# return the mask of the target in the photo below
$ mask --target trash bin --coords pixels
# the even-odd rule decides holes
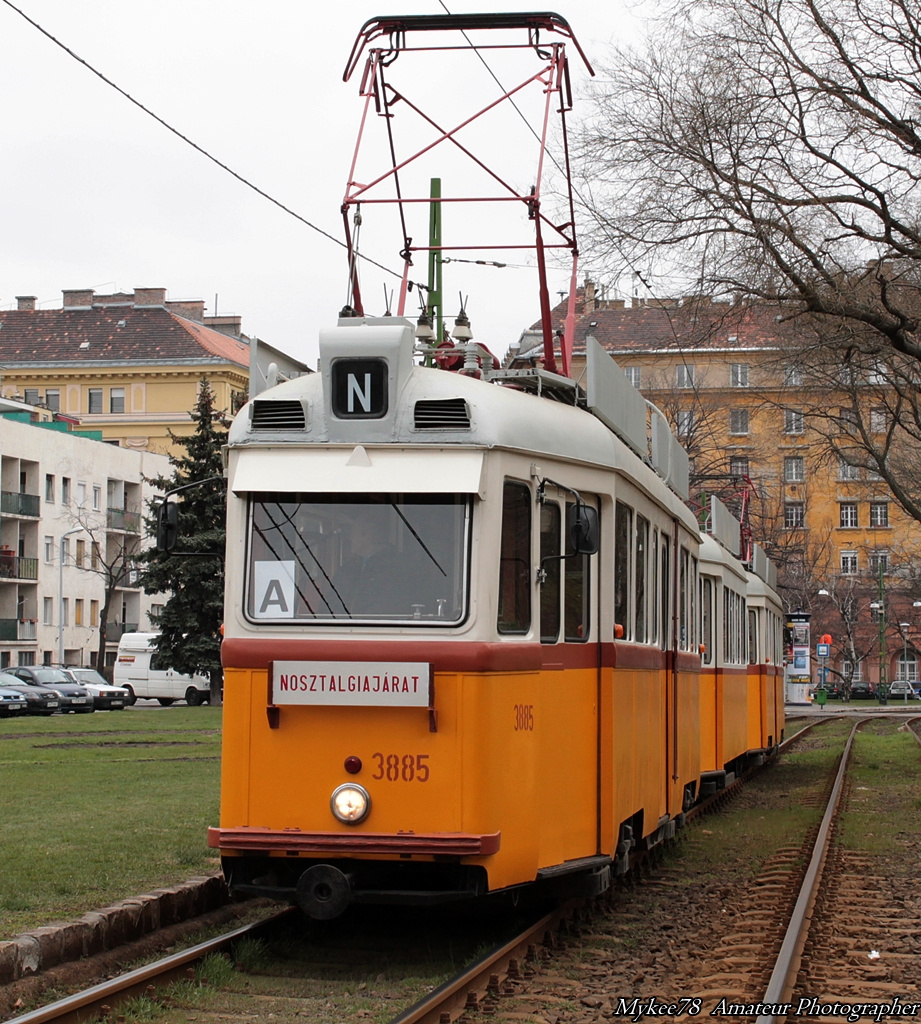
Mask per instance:
[[[816,703],[821,706],[825,706],[827,699],[827,690],[823,687],[819,687],[816,691],[815,695]]]

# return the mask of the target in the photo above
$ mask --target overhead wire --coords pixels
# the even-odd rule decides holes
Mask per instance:
[[[78,54],[9,0],[1,1],[57,46],[127,100],[178,138],[254,192],[303,224],[341,247],[346,248],[345,243],[298,213],[221,160],[171,124],[137,99]],[[361,256],[363,260],[385,272],[399,278],[402,274],[366,256]]]

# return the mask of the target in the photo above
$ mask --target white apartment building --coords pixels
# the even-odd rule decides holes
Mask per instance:
[[[144,480],[172,472],[166,455],[125,448],[73,432],[72,424],[21,404],[0,399],[0,669],[22,665],[56,664],[91,665],[95,660],[107,589],[112,594],[107,615],[106,664],[113,664],[119,639],[124,632],[155,630],[155,616],[166,598],[144,594],[132,572],[116,579],[110,567],[124,565],[124,556],[150,545],[142,527],[151,488]]]

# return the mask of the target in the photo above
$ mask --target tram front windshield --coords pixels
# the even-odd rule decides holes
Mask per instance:
[[[470,532],[470,501],[466,496],[436,495],[277,494],[253,494],[250,501],[246,611],[248,619],[260,622],[404,622],[422,625],[457,624],[466,617]]]

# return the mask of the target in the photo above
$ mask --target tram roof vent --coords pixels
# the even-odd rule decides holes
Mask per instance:
[[[261,401],[257,399],[253,401],[251,427],[255,431],[294,430],[304,430],[306,426],[306,417],[302,403],[297,400],[267,400]]]
[[[414,412],[414,425],[416,429],[429,430],[447,429],[456,430],[469,430],[471,425],[469,410],[465,400],[458,398],[450,399],[437,399],[420,400],[415,403]]]

